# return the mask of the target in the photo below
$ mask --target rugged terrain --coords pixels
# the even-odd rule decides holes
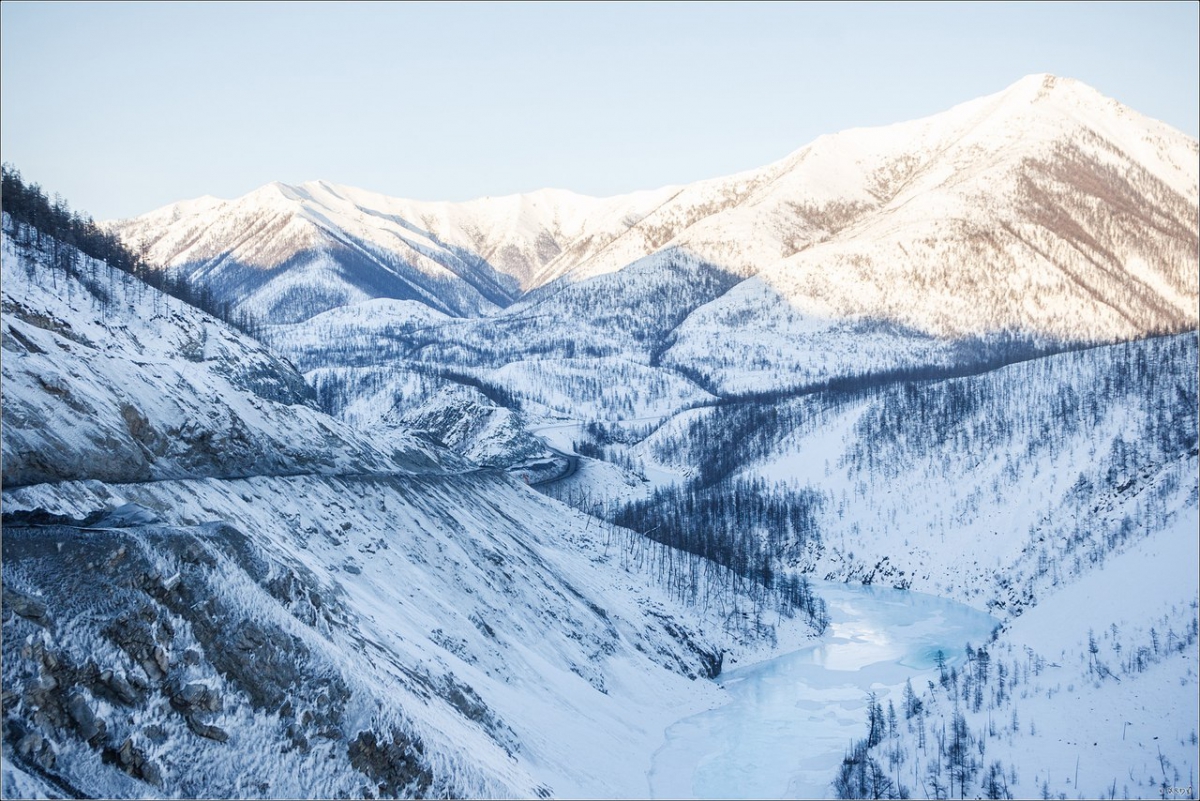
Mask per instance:
[[[1124,716],[1173,721],[1196,707],[1198,585],[1178,565],[1192,560],[1199,515],[1197,448],[1200,150],[1196,142],[1073,81],[1040,75],[928,119],[823,137],[772,165],[735,176],[601,200],[556,190],[456,204],[407,201],[324,182],[267,186],[234,201],[202,197],[112,225],[112,230],[223,321],[6,218],[3,248],[4,780],[5,795],[362,796],[645,796],[652,757],[672,722],[723,702],[719,671],[829,636],[829,618],[807,577],[920,590],[991,612],[1001,622],[990,676],[973,649],[961,674],[918,687],[884,742],[877,728],[828,774],[838,792],[943,794],[952,774],[990,795],[1095,791],[1106,763],[1150,755],[1095,739],[1084,781],[1061,781],[1069,727],[1111,700]],[[1194,731],[1176,730],[1158,766],[1165,786],[1197,763]],[[1103,774],[1103,788],[1157,796],[1155,766],[1129,763],[1129,782]],[[957,733],[953,765],[937,727]],[[966,777],[965,745],[980,753]]]
[[[729,622],[756,603],[745,590],[713,573],[693,591],[714,601],[708,613],[628,558],[629,538],[543,497],[518,482],[400,432],[373,442],[319,411],[295,370],[223,323],[87,258],[65,272],[49,266],[39,252],[18,247],[5,235],[4,246],[4,688],[6,793],[129,796],[165,792],[204,796],[639,794],[654,739],[679,710],[711,702],[717,690],[694,682],[719,671],[723,652],[757,644],[762,634]],[[809,630],[796,619],[795,637]]]

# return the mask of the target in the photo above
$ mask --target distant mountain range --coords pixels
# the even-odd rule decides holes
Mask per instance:
[[[1034,74],[1002,91],[922,120],[824,136],[777,162],[742,174],[601,200],[555,189],[455,204],[409,201],[318,181],[295,186],[273,183],[230,202],[208,197],[179,203],[113,225],[127,243],[244,314],[269,322],[299,322],[325,311],[376,298],[414,300],[455,318],[498,314],[523,296],[621,270],[647,255],[680,250],[746,281],[704,312],[733,319],[760,311],[763,286],[808,319],[883,319],[927,334],[957,336],[1006,330],[1069,339],[1121,339],[1188,329],[1197,324],[1197,142],[1072,80]]]

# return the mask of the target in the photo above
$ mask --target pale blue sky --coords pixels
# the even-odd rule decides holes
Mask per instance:
[[[320,178],[403,197],[457,201],[552,186],[600,196],[729,174],[778,159],[824,133],[921,117],[1006,87],[1028,73],[1045,72],[1077,78],[1147,115],[1161,119],[1195,137],[1200,127],[1199,7],[1195,2],[1119,4],[600,4],[596,5],[41,3],[5,1],[1,7],[0,153],[26,176],[100,219],[139,214],[172,201],[208,194],[231,198],[273,180],[296,182]]]

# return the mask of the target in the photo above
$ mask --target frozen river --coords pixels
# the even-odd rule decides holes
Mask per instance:
[[[890,697],[899,710],[904,681],[912,677],[915,689],[932,677],[936,651],[944,650],[949,665],[963,660],[964,645],[986,643],[996,622],[991,616],[958,603],[925,594],[854,585],[814,582],[814,589],[827,602],[832,622],[828,633],[816,644],[760,664],[727,670],[718,680],[729,691],[729,704],[679,721],[665,731],[665,743],[654,756],[648,777],[650,794],[657,798],[798,798],[829,797],[835,772],[851,741],[866,736],[866,695],[874,689],[885,709]]]

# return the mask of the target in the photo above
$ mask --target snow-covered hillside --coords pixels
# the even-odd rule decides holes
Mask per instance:
[[[693,477],[676,488],[685,498],[727,494],[749,481],[763,484],[759,494],[805,498],[821,543],[795,553],[785,538],[778,548],[796,564],[823,577],[907,587],[1015,614],[1127,543],[1182,516],[1195,521],[1197,513],[1197,336],[1193,333],[1045,356],[967,377],[936,380],[895,380],[821,393],[718,404],[667,420],[617,450],[628,461]],[[575,492],[613,510],[646,497],[622,487],[587,486],[585,474],[575,480]],[[659,507],[673,508],[684,499],[667,496]],[[763,530],[779,537],[777,525]],[[762,524],[741,523],[748,531]]]
[[[490,466],[509,466],[552,456],[545,443],[527,432],[526,425],[518,413],[497,405],[477,390],[460,385],[447,388],[417,412],[397,418],[383,417],[382,424],[393,423],[409,430],[425,433],[441,444],[475,463]]]
[[[675,250],[648,257],[617,275],[607,275],[526,297],[499,315],[469,320],[428,313],[415,314],[412,304],[380,300],[323,313],[301,323],[266,327],[261,337],[279,352],[288,354],[315,386],[324,409],[358,425],[372,424],[389,414],[419,413],[439,392],[456,383],[484,390],[503,405],[520,406],[532,415],[580,415],[590,418],[639,417],[666,414],[713,398],[686,370],[660,365],[661,354],[669,347],[676,327],[689,312],[719,296],[737,279]]]
[[[4,486],[64,480],[96,479],[125,482],[170,478],[413,469],[436,464],[417,441],[407,437],[381,449],[315,409],[312,390],[296,372],[253,340],[237,334],[224,324],[104,264],[84,258],[73,274],[47,269],[39,255],[15,246],[6,233],[3,240],[3,281]]]
[[[839,797],[1130,798],[1194,797],[1200,772],[1198,679],[1196,566],[1198,558],[1195,516],[1159,529],[1063,589],[1008,626],[991,642],[974,642],[965,662],[946,670],[930,670],[903,690],[876,697],[878,712],[862,722],[865,739],[852,748],[834,779]]]
[[[105,265],[78,258],[73,269],[50,268],[39,252],[6,240],[4,244],[4,786],[6,795],[271,797],[397,795],[502,796],[635,796],[644,793],[649,759],[665,728],[681,714],[719,703],[719,689],[698,679],[719,672],[723,654],[753,651],[770,639],[804,639],[811,630],[785,608],[764,616],[765,594],[724,570],[693,571],[690,582],[660,578],[666,554],[538,494],[499,471],[481,470],[396,428],[388,441],[372,440],[316,410],[296,371],[241,334]]]

